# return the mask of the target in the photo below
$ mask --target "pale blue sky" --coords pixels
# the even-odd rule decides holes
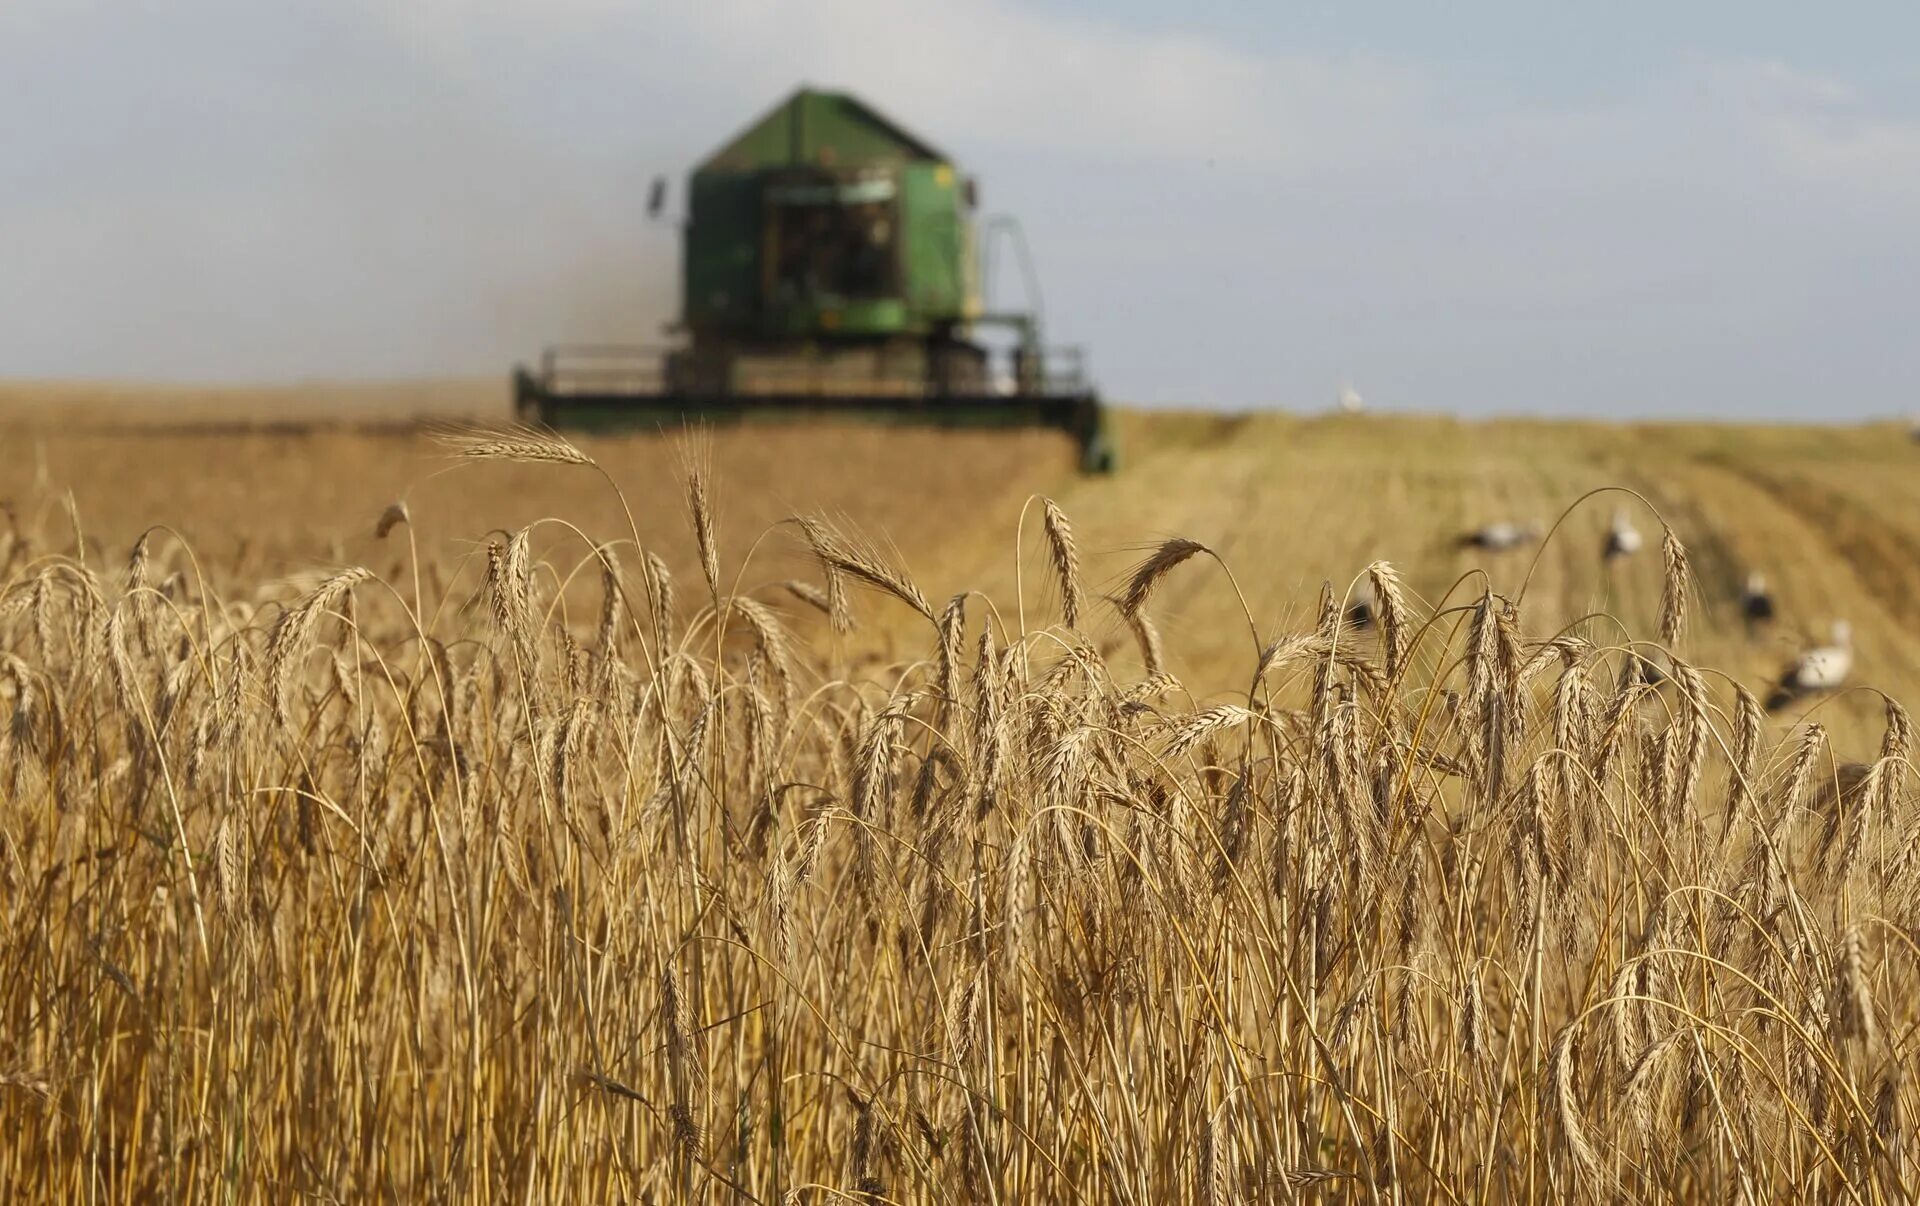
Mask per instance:
[[[979,175],[987,208],[1020,216],[1039,264],[1053,337],[1084,344],[1110,397],[1154,404],[1325,407],[1344,378],[1382,409],[1822,418],[1898,414],[1915,407],[1920,348],[1920,9],[1908,5],[1419,3],[1294,5],[830,0],[632,4],[609,0],[260,3],[255,0],[6,0],[0,27],[0,375],[221,379],[493,373],[561,336],[648,338],[671,311],[675,232],[639,215],[646,180],[674,175],[801,81],[854,88]]]

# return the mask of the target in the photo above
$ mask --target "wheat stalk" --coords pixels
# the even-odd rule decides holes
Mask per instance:
[[[1127,582],[1119,597],[1119,608],[1122,614],[1130,619],[1140,614],[1156,587],[1175,568],[1197,554],[1209,552],[1205,545],[1183,538],[1173,538],[1162,543],[1130,572]]]
[[[283,612],[270,633],[267,650],[267,671],[275,721],[283,727],[290,723],[289,705],[294,674],[300,660],[311,647],[323,616],[338,609],[354,586],[373,579],[373,573],[363,567],[352,567],[328,577],[296,605]]]
[[[1063,510],[1050,498],[1043,498],[1044,523],[1051,559],[1061,596],[1062,618],[1067,628],[1078,628],[1083,604],[1079,560],[1072,527]]]
[[[1686,589],[1689,572],[1686,551],[1678,536],[1670,526],[1663,525],[1662,546],[1663,584],[1660,611],[1660,632],[1662,644],[1671,649],[1678,645],[1683,635],[1687,616],[1687,602]]]

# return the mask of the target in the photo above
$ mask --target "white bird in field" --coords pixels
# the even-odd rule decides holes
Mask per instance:
[[[1522,524],[1502,520],[1487,524],[1460,537],[1458,543],[1463,547],[1471,547],[1494,551],[1508,551],[1533,542],[1539,539],[1543,531],[1542,525],[1535,519]]]
[[[1774,601],[1763,574],[1754,570],[1748,576],[1741,593],[1741,609],[1749,637],[1755,636],[1759,629],[1772,621],[1776,615]]]
[[[1363,408],[1364,403],[1362,397],[1350,383],[1343,382],[1340,386],[1337,393],[1337,404],[1340,410],[1349,414],[1359,413]]]
[[[1358,630],[1364,630],[1373,624],[1375,617],[1374,596],[1370,579],[1363,578],[1351,592],[1346,610],[1346,620],[1349,626]]]
[[[1635,554],[1642,548],[1643,540],[1641,533],[1633,527],[1625,510],[1617,509],[1613,514],[1603,548],[1603,560],[1608,561]]]
[[[1834,690],[1843,685],[1850,672],[1853,661],[1850,627],[1846,621],[1837,621],[1833,624],[1830,644],[1812,649],[1804,653],[1786,668],[1766,702],[1768,711],[1776,711],[1805,696]]]
[[[1629,650],[1622,674],[1622,684],[1636,682],[1657,688],[1671,677],[1671,660],[1664,651],[1655,648],[1635,647]]]

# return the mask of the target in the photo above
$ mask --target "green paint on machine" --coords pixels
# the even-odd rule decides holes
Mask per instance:
[[[557,425],[642,426],[668,417],[725,420],[767,410],[801,414],[830,411],[912,422],[1057,426],[1075,436],[1088,471],[1111,471],[1115,461],[1102,406],[1081,373],[1079,352],[1045,347],[1033,274],[1017,224],[999,217],[983,229],[1005,233],[1028,285],[1028,310],[989,310],[982,297],[982,246],[972,184],[948,157],[850,94],[802,88],[697,165],[688,180],[682,268],[682,308],[673,348],[564,345],[548,349],[538,368],[514,372],[516,403],[523,417]],[[979,335],[994,328],[1005,333],[997,346]]]

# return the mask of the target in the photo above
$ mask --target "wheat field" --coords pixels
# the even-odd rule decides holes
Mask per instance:
[[[1911,1200],[1920,1022],[1920,829],[1907,710],[1920,672],[1920,451],[1899,429],[1714,428],[1355,418],[1124,416],[1122,475],[1081,479],[1057,436],[770,426],[628,438],[217,430],[56,423],[31,414],[9,424],[0,486],[0,951],[0,1197],[8,1201],[1386,1202]],[[1772,677],[1843,618],[1858,654],[1848,690],[1763,709]],[[1553,528],[1544,543],[1501,554],[1458,547],[1459,533],[1500,518]],[[1774,581],[1779,619],[1750,633],[1738,617],[1738,585],[1756,568]],[[1618,508],[1647,536],[1641,553],[1604,564],[1601,538]]]

